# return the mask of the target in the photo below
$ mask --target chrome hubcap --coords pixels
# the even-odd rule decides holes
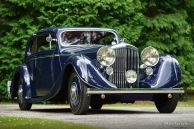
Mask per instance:
[[[19,86],[18,93],[18,99],[21,103],[22,101],[23,91],[21,83]]]
[[[78,98],[77,94],[78,96],[77,91],[77,85],[74,81],[71,86],[71,95],[70,93],[72,103],[75,105],[78,99]]]

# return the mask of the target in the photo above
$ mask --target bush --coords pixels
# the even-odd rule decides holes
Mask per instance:
[[[52,26],[64,27],[75,26],[107,27],[116,29],[120,32],[121,36],[127,38],[130,43],[140,47],[140,51],[145,46],[151,45],[157,48],[162,53],[169,53],[175,56],[180,61],[182,72],[182,80],[181,85],[185,87],[193,85],[194,79],[192,76],[194,75],[194,67],[191,66],[194,64],[194,51],[193,46],[194,36],[194,25],[193,21],[194,17],[193,11],[194,3],[190,0],[186,2],[183,0],[168,0],[164,1],[152,0],[127,0],[123,1],[113,0],[70,0],[40,0],[36,1],[12,0],[1,0],[0,3],[0,44],[1,51],[0,52],[0,96],[6,96],[6,82],[11,79],[14,72],[19,64],[21,64],[24,55],[25,47],[28,37],[34,32],[40,29]]]

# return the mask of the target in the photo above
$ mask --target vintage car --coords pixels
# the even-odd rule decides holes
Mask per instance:
[[[167,54],[159,55],[159,52],[154,47],[150,46],[144,48],[140,55],[138,49],[119,36],[118,32],[112,29],[100,28],[89,28],[85,27],[81,28],[59,28],[53,27],[41,30],[33,34],[29,39],[27,43],[24,61],[17,69],[13,77],[10,88],[11,97],[18,100],[18,103],[21,110],[31,110],[32,103],[45,101],[61,103],[69,103],[71,110],[74,114],[86,114],[90,106],[93,109],[100,110],[103,104],[114,103],[133,103],[137,100],[149,100],[154,101],[157,108],[160,113],[170,113],[175,110],[180,94],[184,93],[183,89],[179,88],[179,84],[181,79],[181,72],[179,62],[172,56]]]

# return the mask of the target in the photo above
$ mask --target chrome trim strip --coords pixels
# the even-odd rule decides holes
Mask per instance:
[[[127,43],[122,42],[120,43],[119,43],[110,47],[113,49],[116,49],[128,47],[133,48],[137,50],[138,50],[138,48],[131,44],[127,44]]]
[[[161,93],[159,94],[172,93],[176,93],[180,94],[184,93],[184,90],[181,88],[173,88],[175,89],[164,88],[150,89],[146,88],[148,89],[142,88],[143,89],[139,88],[128,88],[112,89],[101,89],[87,88],[87,94],[127,94],[131,93],[129,94],[136,93],[134,94],[145,93],[147,94],[151,93],[156,94]]]
[[[52,55],[44,55],[36,57],[30,58],[30,56],[27,60],[27,62],[39,59],[47,58],[51,58],[55,57],[64,56],[63,54],[54,54]]]

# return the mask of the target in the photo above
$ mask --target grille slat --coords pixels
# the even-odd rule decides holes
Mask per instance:
[[[115,63],[112,66],[114,70],[114,71],[113,75],[109,76],[109,80],[113,83],[119,88],[123,88],[138,87],[138,81],[132,84],[127,83],[126,79],[125,78],[125,72],[128,70],[135,70],[137,73],[138,75],[138,62],[139,60],[138,53],[137,49],[133,48],[134,47],[128,48],[129,47],[125,47],[123,48],[119,48],[115,49],[116,57]]]

